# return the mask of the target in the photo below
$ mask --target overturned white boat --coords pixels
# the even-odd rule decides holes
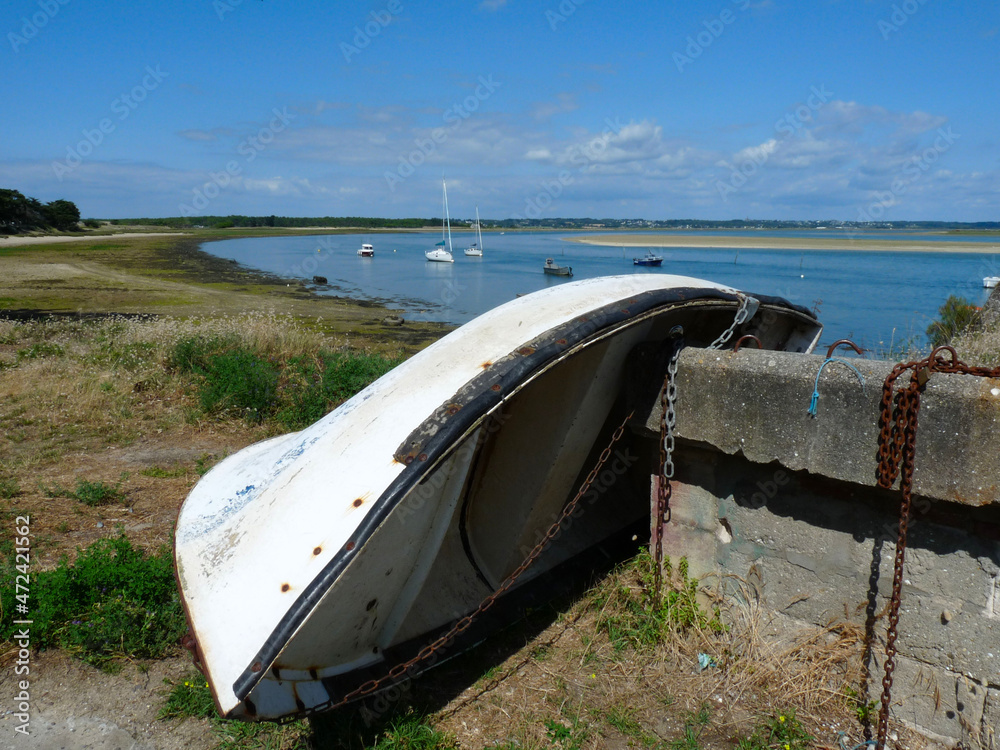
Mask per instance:
[[[183,505],[176,528],[176,563],[182,595],[200,662],[222,714],[231,718],[269,719],[321,710],[358,695],[357,686],[389,675],[407,677],[483,637],[472,629],[428,657],[428,644],[457,620],[475,610],[524,559],[573,496],[611,434],[632,407],[632,384],[643,377],[662,382],[664,342],[682,325],[687,344],[706,346],[733,326],[738,311],[749,319],[737,325],[729,346],[741,335],[754,334],[765,348],[810,352],[821,330],[812,313],[775,298],[752,298],[725,286],[667,274],[599,278],[553,287],[509,302],[468,323],[416,355],[305,430],[254,445],[221,462],[200,481]],[[649,469],[644,462],[631,481],[613,481],[499,601],[510,600],[649,511]]]

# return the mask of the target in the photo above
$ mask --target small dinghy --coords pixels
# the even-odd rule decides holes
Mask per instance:
[[[222,461],[201,480],[184,503],[177,521],[175,559],[195,657],[210,684],[219,712],[228,718],[274,719],[326,709],[411,676],[483,639],[501,605],[594,550],[604,540],[649,515],[649,465],[640,461],[626,481],[614,481],[550,543],[513,585],[505,584],[564,509],[629,411],[630,388],[636,379],[662,378],[664,371],[637,352],[665,352],[673,330],[682,325],[686,343],[704,347],[729,331],[729,347],[743,334],[754,334],[765,348],[811,352],[821,328],[812,313],[776,298],[753,297],[714,283],[672,275],[628,275],[567,283],[515,299],[475,319],[417,354],[305,430],[256,444]],[[434,642],[496,595],[497,605],[454,640]],[[627,452],[629,432],[619,447]]]

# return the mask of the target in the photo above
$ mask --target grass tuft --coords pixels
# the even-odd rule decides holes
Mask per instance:
[[[161,658],[171,651],[187,627],[176,590],[171,553],[167,548],[151,555],[133,546],[126,536],[99,540],[80,552],[72,564],[64,557],[55,569],[33,573],[31,590],[32,644],[40,648],[63,647],[93,665],[113,671],[116,660],[123,658]],[[16,569],[11,558],[0,569],[0,601],[5,612],[14,612],[17,603],[14,598]],[[0,639],[9,640],[16,630],[9,621],[0,627]]]
[[[163,680],[166,684],[171,686],[164,703],[159,710],[157,718],[163,720],[175,718],[198,718],[209,719],[218,717],[209,686],[202,675],[198,673],[193,673],[179,683],[171,683],[168,679]]]

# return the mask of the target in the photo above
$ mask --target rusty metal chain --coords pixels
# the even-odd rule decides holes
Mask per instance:
[[[670,522],[670,502],[672,491],[670,480],[674,474],[673,454],[675,442],[678,359],[683,346],[683,329],[677,327],[671,331],[671,344],[672,348],[667,367],[667,371],[660,397],[661,412],[660,419],[659,468],[656,509],[652,531],[654,551],[654,599],[659,602],[662,586],[662,565],[663,553],[662,540],[664,524]]]
[[[901,500],[891,596],[888,608],[888,623],[882,684],[883,688],[877,729],[876,748],[884,748],[887,737],[898,628],[908,531],[912,505],[912,486],[920,396],[932,373],[958,373],[983,377],[1000,378],[1000,368],[972,367],[961,362],[953,347],[944,346],[935,348],[926,359],[897,364],[884,381],[881,405],[877,476],[878,486],[890,490],[898,477],[900,481]],[[896,382],[907,370],[911,371],[910,382],[895,395],[896,406],[893,410],[893,396]],[[943,351],[951,356],[945,357]]]
[[[723,347],[734,334],[737,327],[741,325],[755,315],[759,307],[760,303],[757,299],[743,294],[739,294],[739,305],[733,321],[727,329],[714,341],[705,348],[711,349],[719,349]]]
[[[602,452],[597,462],[574,497],[564,508],[558,519],[551,525],[541,540],[514,571],[506,577],[497,589],[483,600],[475,610],[458,620],[452,628],[424,647],[412,658],[393,667],[382,677],[369,680],[346,694],[339,700],[331,700],[297,714],[296,718],[342,707],[349,703],[372,694],[390,685],[443,649],[457,636],[466,631],[478,617],[492,607],[496,600],[514,585],[520,577],[534,562],[559,532],[562,525],[575,510],[580,500],[588,490],[611,455],[612,449],[621,438],[627,425],[635,412],[630,412],[615,431],[608,445]]]

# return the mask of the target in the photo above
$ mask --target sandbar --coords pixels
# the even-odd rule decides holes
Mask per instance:
[[[718,235],[618,234],[595,234],[564,238],[569,241],[593,245],[616,247],[687,248],[848,251],[879,251],[1000,254],[1000,236],[996,243],[941,240],[911,239],[827,238],[722,236]]]

